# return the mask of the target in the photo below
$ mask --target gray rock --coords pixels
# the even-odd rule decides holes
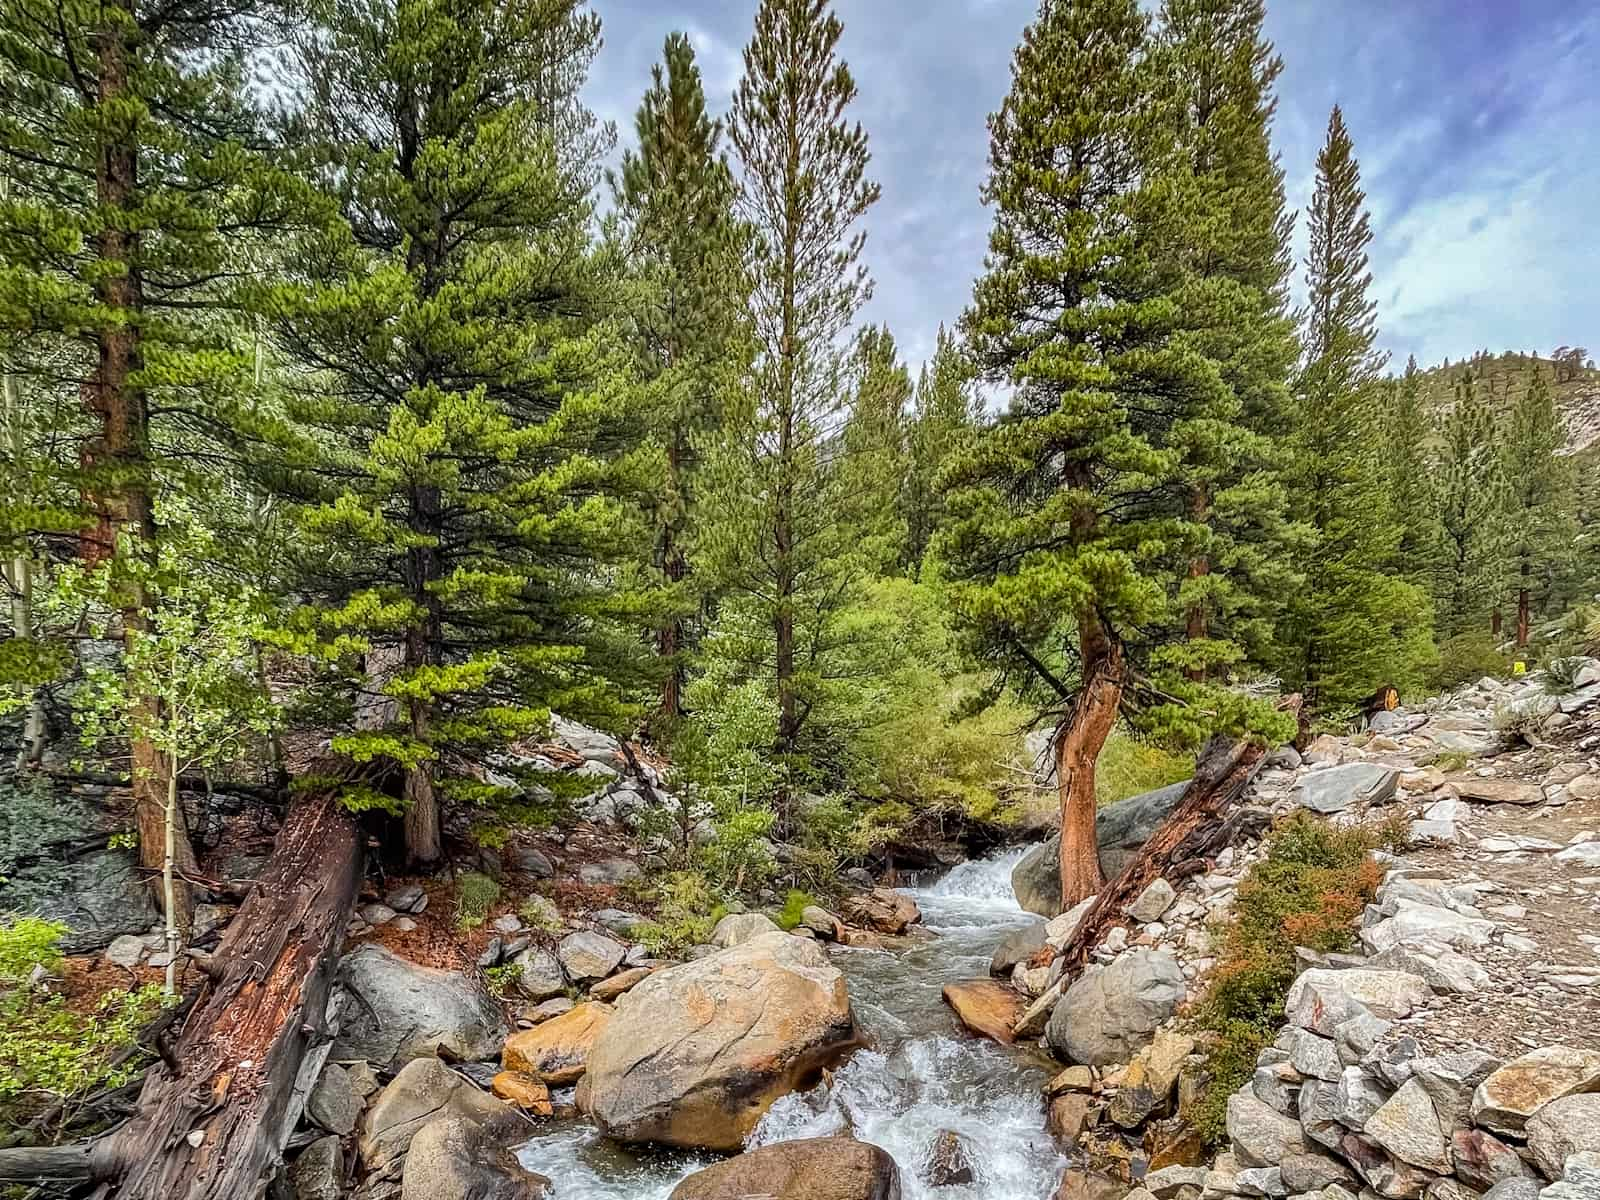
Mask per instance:
[[[1291,1025],[1326,1036],[1332,1036],[1342,1024],[1366,1012],[1386,1020],[1403,1019],[1428,1001],[1431,992],[1421,978],[1402,971],[1356,969],[1340,970],[1317,968],[1302,973],[1291,986],[1285,1007]]]
[[[642,872],[638,865],[630,860],[618,857],[614,857],[580,865],[578,872],[579,881],[585,886],[618,886],[642,879]]]
[[[763,913],[735,913],[723,917],[714,928],[710,942],[721,950],[742,944],[762,935],[780,931],[779,926]]]
[[[1297,804],[1321,815],[1342,812],[1358,803],[1381,804],[1393,798],[1398,783],[1399,771],[1376,763],[1356,762],[1314,771],[1301,777],[1294,795]]]
[[[404,1158],[414,1136],[425,1125],[443,1116],[456,1115],[478,1123],[493,1122],[495,1127],[502,1127],[508,1117],[517,1117],[512,1107],[481,1091],[436,1058],[418,1058],[406,1064],[389,1084],[378,1093],[360,1120],[357,1144],[361,1159],[371,1173],[389,1173]],[[509,1127],[522,1126],[524,1141],[530,1126],[516,1118]]]
[[[1187,787],[1186,781],[1111,804],[1098,812],[1096,823],[1096,838],[1102,875],[1109,880],[1115,878],[1171,812]],[[1013,870],[1012,885],[1019,904],[1026,910],[1048,918],[1060,914],[1059,834],[1030,850]]]
[[[1015,967],[1042,949],[1046,943],[1047,923],[1039,922],[1009,933],[1002,938],[991,959],[990,974],[999,977],[1009,977]]]
[[[135,969],[144,958],[147,948],[143,939],[132,934],[123,934],[113,939],[103,952],[104,959],[113,965],[129,970]]]
[[[1297,770],[1302,764],[1302,757],[1292,744],[1285,744],[1270,752],[1263,760],[1262,764],[1263,768],[1285,770]]]
[[[1210,1170],[1204,1166],[1194,1167],[1174,1164],[1148,1172],[1142,1182],[1145,1189],[1160,1200],[1169,1200],[1186,1188],[1203,1188]]]
[[[1303,1029],[1293,1029],[1294,1041],[1290,1051],[1292,1065],[1300,1075],[1335,1082],[1339,1080],[1343,1067],[1333,1041]]]
[[[1500,1182],[1524,1178],[1530,1173],[1517,1151],[1484,1130],[1459,1128],[1453,1131],[1451,1139],[1452,1157],[1456,1175],[1468,1186],[1483,1191],[1491,1189]]]
[[[1600,1052],[1561,1045],[1552,1045],[1537,1049],[1497,1069],[1478,1085],[1473,1097],[1471,1115],[1475,1124],[1499,1133],[1522,1134],[1527,1120],[1547,1104],[1566,1096],[1600,1090]]]
[[[1381,710],[1370,717],[1368,723],[1368,731],[1374,734],[1386,734],[1400,729],[1407,719],[1399,712],[1391,710]]]
[[[371,903],[362,907],[358,913],[362,920],[373,926],[382,926],[395,919],[397,913],[385,904]]]
[[[1342,1125],[1351,1130],[1362,1131],[1367,1123],[1389,1100],[1391,1091],[1358,1066],[1344,1068],[1337,1083],[1332,1108],[1332,1115]]]
[[[1538,1182],[1527,1176],[1499,1181],[1483,1194],[1483,1200],[1540,1200],[1543,1194]],[[1550,1200],[1558,1200],[1554,1196]]]
[[[1472,1050],[1455,1054],[1418,1057],[1412,1061],[1413,1076],[1433,1102],[1442,1127],[1447,1130],[1470,1122],[1471,1098],[1477,1086],[1499,1066],[1499,1060],[1483,1051]]]
[[[462,1060],[473,1061],[496,1057],[509,1031],[497,1001],[475,980],[459,972],[427,968],[408,961],[377,945],[363,945],[340,960],[339,980],[344,990],[359,992],[366,1004],[347,994],[340,1007],[340,1029],[330,1056],[337,1061],[364,1059],[384,1069],[393,1069],[414,1058],[434,1056],[441,1046]]]
[[[1488,945],[1495,928],[1492,921],[1466,916],[1446,908],[1402,901],[1398,911],[1392,916],[1360,932],[1363,943],[1374,953],[1380,953],[1393,947],[1405,945],[1414,946],[1437,943],[1456,950],[1464,950]]]
[[[1345,1065],[1357,1064],[1376,1047],[1393,1026],[1391,1022],[1364,1011],[1339,1024],[1334,1031],[1334,1042],[1341,1061]]]
[[[1280,1198],[1289,1196],[1289,1189],[1286,1185],[1279,1166],[1248,1168],[1238,1171],[1235,1177],[1235,1185],[1238,1194],[1247,1196]]]
[[[24,912],[68,927],[58,945],[66,954],[84,954],[103,949],[121,934],[141,934],[160,919],[151,891],[138,872],[136,854],[123,848],[95,851],[73,862],[63,878],[53,877],[34,879],[26,867],[0,873],[0,912]],[[89,816],[91,827],[99,817]]]
[[[500,937],[496,936],[490,938],[483,951],[476,959],[476,965],[481,968],[489,968],[499,965],[503,955],[504,943]]]
[[[208,903],[195,904],[190,934],[190,941],[202,939],[225,928],[236,910],[234,906]]]
[[[1412,1079],[1403,1086],[1366,1122],[1363,1131],[1367,1137],[1398,1159],[1435,1174],[1448,1174],[1452,1169],[1450,1152],[1432,1100],[1419,1081]]]
[[[1381,1077],[1391,1087],[1398,1088],[1409,1082],[1413,1074],[1412,1064],[1418,1052],[1418,1045],[1415,1039],[1409,1036],[1403,1036],[1379,1048],[1362,1060],[1362,1066]]]
[[[1184,999],[1187,989],[1181,968],[1170,954],[1141,948],[1123,954],[1106,967],[1090,966],[1063,994],[1051,1014],[1046,1030],[1046,1041],[1065,1061],[1097,1066],[1126,1062],[1153,1038],[1154,1033]]]
[[[1158,877],[1149,884],[1135,901],[1126,910],[1134,920],[1142,924],[1147,924],[1160,920],[1176,900],[1176,891],[1164,878]]]
[[[384,896],[384,903],[390,908],[399,913],[420,913],[426,909],[428,898],[422,886],[416,883],[409,883],[391,890]]]
[[[622,937],[631,937],[647,922],[645,918],[638,914],[622,910],[609,908],[596,911],[593,915],[594,921],[610,932]]]
[[[347,1070],[337,1063],[329,1062],[324,1067],[307,1098],[305,1112],[311,1121],[329,1133],[343,1136],[353,1132],[363,1108],[363,1098],[356,1093]]]
[[[1347,1129],[1339,1120],[1339,1086],[1320,1080],[1310,1080],[1301,1087],[1299,1098],[1299,1120],[1305,1137],[1326,1148],[1337,1150]]]
[[[1275,1166],[1289,1154],[1306,1153],[1306,1148],[1300,1124],[1280,1114],[1247,1092],[1238,1092],[1228,1098],[1226,1110],[1226,1129],[1238,1161],[1248,1167]]]
[[[817,905],[806,905],[802,911],[800,926],[809,929],[819,937],[830,941],[837,940],[843,927],[841,920],[831,912]]]
[[[1312,1152],[1286,1155],[1280,1165],[1283,1182],[1291,1193],[1318,1192],[1329,1186],[1357,1186],[1353,1171],[1346,1164],[1327,1155]]]
[[[1535,1161],[1546,1176],[1553,1179],[1559,1177],[1569,1156],[1583,1152],[1600,1152],[1600,1094],[1591,1093],[1565,1097],[1552,1102],[1537,1111],[1527,1122],[1528,1147]]]
[[[565,936],[556,947],[556,956],[568,979],[581,986],[604,978],[617,969],[627,951],[627,946],[603,934],[587,931],[578,931]]]
[[[1258,1066],[1252,1078],[1251,1087],[1252,1093],[1257,1098],[1285,1116],[1299,1117],[1299,1097],[1304,1080],[1289,1062]]]
[[[1562,1179],[1541,1191],[1539,1200],[1600,1200],[1600,1154],[1581,1152],[1570,1156],[1565,1164]]]
[[[344,1171],[341,1141],[339,1137],[327,1136],[318,1139],[305,1148],[289,1168],[288,1175],[295,1200],[339,1200],[343,1191]]]
[[[1434,992],[1441,994],[1474,994],[1489,983],[1489,973],[1474,961],[1440,944],[1423,942],[1416,945],[1395,945],[1370,959],[1376,965],[1409,972],[1422,978]]]
[[[400,1200],[542,1200],[550,1194],[550,1180],[523,1169],[510,1148],[502,1143],[496,1131],[462,1116],[448,1115],[427,1123],[413,1137],[404,1164]]]
[[[552,878],[555,872],[555,866],[551,859],[542,850],[532,846],[518,846],[510,853],[514,868],[535,878]]]

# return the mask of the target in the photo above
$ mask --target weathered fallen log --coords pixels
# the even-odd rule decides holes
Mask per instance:
[[[1112,927],[1126,922],[1126,909],[1157,877],[1193,874],[1197,853],[1214,842],[1210,832],[1223,824],[1222,818],[1242,797],[1266,752],[1260,744],[1219,736],[1209,741],[1197,760],[1194,777],[1171,813],[1116,879],[1104,886],[1058,957],[1065,960],[1064,969],[1067,978],[1082,972],[1091,952]],[[1296,697],[1284,707],[1299,707]]]
[[[73,1146],[0,1150],[0,1182],[102,1184],[96,1194],[123,1200],[252,1200],[262,1194],[304,1106],[305,1098],[332,1044],[326,1018],[337,956],[362,878],[363,838],[332,784],[294,799],[272,854],[206,967],[207,980],[195,1005],[173,1035],[162,1039],[162,1060],[147,1072],[133,1118],[99,1138]],[[349,780],[355,769],[322,765],[321,776]]]

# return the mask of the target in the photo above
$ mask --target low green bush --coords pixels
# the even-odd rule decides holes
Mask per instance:
[[[485,923],[490,910],[501,897],[501,885],[488,875],[477,872],[469,872],[462,875],[458,881],[456,892],[456,925],[459,930],[466,931],[480,927]]]
[[[1436,691],[1446,691],[1485,676],[1502,677],[1510,673],[1510,660],[1499,648],[1495,638],[1487,631],[1471,631],[1458,634],[1445,640],[1439,647],[1439,662],[1431,682]]]
[[[655,887],[653,899],[658,907],[654,919],[636,928],[632,935],[654,955],[668,956],[680,953],[692,946],[708,942],[717,923],[729,912],[704,874],[694,871],[678,871],[667,874]]]
[[[784,906],[774,920],[782,930],[792,930],[800,925],[806,908],[817,904],[816,898],[801,889],[792,889],[788,892]]]

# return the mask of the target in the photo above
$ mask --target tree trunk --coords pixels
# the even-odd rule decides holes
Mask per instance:
[[[432,763],[424,760],[406,771],[404,786],[404,813],[403,824],[408,865],[424,867],[437,863],[442,857],[441,817]],[[415,700],[410,705],[412,714],[411,731],[413,737],[425,740],[428,734],[426,706]]]
[[[1491,623],[1491,632],[1493,637],[1498,638],[1502,635],[1503,620],[1502,611],[1498,605],[1492,610]]]
[[[165,822],[164,853],[162,877],[165,917],[165,948],[169,958],[165,969],[164,994],[170,998],[176,995],[177,958],[180,947],[180,925],[175,901],[176,833],[179,812],[178,797],[178,769],[175,759],[168,762]]]
[[[405,665],[409,673],[443,664],[443,618],[441,601],[432,586],[444,576],[437,541],[442,531],[438,488],[419,485],[411,489],[408,528],[428,540],[407,550],[406,568],[407,582],[411,598],[423,615],[407,628]],[[413,866],[430,867],[442,858],[441,816],[434,774],[436,760],[426,759],[407,770],[404,790],[405,810],[404,826],[408,864]],[[410,734],[421,745],[431,745],[433,706],[428,698],[420,697],[409,700]]]
[[[684,672],[678,657],[684,647],[684,622],[675,610],[657,632],[658,653],[668,666],[662,682],[661,715],[670,727],[681,713]],[[687,562],[678,542],[675,520],[681,510],[676,507],[663,518],[660,534],[663,573],[669,585],[675,588],[687,577]],[[668,451],[668,463],[674,506],[681,506],[684,485],[682,477],[684,455],[681,432],[675,429]]]
[[[1191,643],[1204,640],[1208,634],[1208,624],[1206,608],[1202,601],[1197,600],[1189,605],[1186,616],[1186,640]],[[1197,485],[1191,490],[1190,505],[1190,519],[1199,524],[1206,520],[1209,508],[1207,491],[1203,485]],[[1210,573],[1211,567],[1208,556],[1199,553],[1191,561],[1188,574],[1190,579],[1204,578]],[[1203,682],[1207,673],[1203,666],[1190,666],[1185,669],[1185,676],[1193,682]]]
[[[302,794],[290,809],[270,859],[206,967],[207,982],[161,1062],[147,1072],[134,1115],[126,1124],[88,1143],[64,1147],[0,1150],[0,1181],[101,1182],[114,1200],[257,1200],[276,1168],[332,1037],[325,1020],[343,932],[354,907],[361,877],[362,841],[356,822],[331,790]],[[321,763],[315,773],[355,778],[346,765]]]
[[[1530,598],[1531,590],[1529,580],[1530,567],[1525,560],[1520,567],[1521,578],[1518,596],[1516,645],[1520,649],[1527,647],[1530,638]]]
[[[1091,612],[1080,617],[1080,645],[1083,682],[1069,715],[1055,735],[1056,765],[1061,811],[1060,866],[1063,911],[1099,891],[1102,883],[1096,837],[1095,765],[1119,712],[1125,681],[1124,649],[1120,640],[1107,629],[1097,614]]]

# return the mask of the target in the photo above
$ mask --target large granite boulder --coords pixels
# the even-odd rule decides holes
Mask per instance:
[[[510,1029],[498,1003],[479,982],[463,973],[430,968],[410,962],[381,947],[367,943],[342,958],[338,983],[347,993],[341,1005],[340,1030],[329,1057],[336,1061],[365,1060],[380,1069],[396,1069],[411,1059],[433,1057],[440,1047],[463,1061],[489,1060],[497,1055]]]
[[[691,962],[657,972],[625,994],[593,1047],[576,1100],[606,1134],[621,1142],[736,1151],[773,1102],[785,1094],[811,1086],[824,1068],[859,1041],[844,977],[814,941],[771,932]]]
[[[551,1180],[523,1169],[510,1148],[498,1139],[495,1130],[458,1115],[447,1115],[429,1122],[414,1135],[404,1164],[400,1200],[543,1200],[549,1193]]]
[[[614,1010],[605,1003],[588,1002],[526,1030],[515,1033],[506,1041],[502,1057],[504,1071],[525,1073],[552,1085],[563,1086],[574,1083],[584,1075],[593,1048],[610,1021]]]
[[[61,950],[72,955],[101,950],[123,935],[143,934],[160,919],[151,888],[139,875],[136,853],[125,849],[101,849],[65,864],[47,862],[22,865],[5,862],[4,846],[0,844],[0,912],[25,912],[68,927],[59,942]]]
[[[874,932],[890,935],[901,935],[911,925],[921,922],[921,914],[912,897],[893,889],[882,887],[848,897],[841,906],[840,914],[847,924]]]
[[[1547,1105],[1570,1095],[1600,1091],[1600,1052],[1561,1045],[1552,1045],[1537,1049],[1497,1069],[1479,1084],[1474,1093],[1471,1105],[1471,1117],[1474,1124],[1497,1133],[1523,1135],[1529,1119]]]
[[[1044,1032],[1051,1049],[1065,1061],[1098,1067],[1126,1062],[1153,1039],[1155,1031],[1170,1017],[1187,992],[1184,976],[1175,958],[1169,953],[1139,948],[1123,954],[1107,966],[1089,966],[1058,1000]]]
[[[892,1157],[879,1147],[847,1137],[827,1137],[784,1142],[762,1147],[691,1174],[679,1183],[669,1200],[745,1200],[752,1196],[766,1200],[900,1200],[902,1193],[898,1169]]]
[[[357,1147],[369,1174],[391,1174],[406,1155],[418,1130],[442,1117],[453,1116],[509,1132],[507,1144],[526,1139],[533,1127],[510,1106],[481,1091],[438,1059],[420,1058],[409,1062],[374,1098],[359,1122]]]
[[[1355,762],[1313,771],[1301,777],[1295,792],[1295,800],[1302,807],[1323,815],[1342,812],[1357,804],[1382,804],[1394,797],[1399,777],[1397,769],[1376,763]]]
[[[1101,809],[1097,816],[1096,837],[1101,870],[1106,879],[1115,878],[1172,811],[1188,785],[1186,781],[1124,800]],[[1028,852],[1012,871],[1012,887],[1019,904],[1026,910],[1048,918],[1060,914],[1059,833]]]

